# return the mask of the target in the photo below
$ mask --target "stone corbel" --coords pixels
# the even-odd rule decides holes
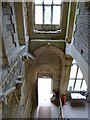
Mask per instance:
[[[21,89],[21,87],[23,83],[20,79],[22,78],[20,78],[16,80],[15,83],[16,89]]]
[[[20,75],[16,77],[18,78],[16,79],[21,80],[22,76]]]
[[[22,59],[23,61],[26,57],[26,59],[30,59],[28,58],[35,60],[36,60],[36,57],[33,53],[27,52],[23,54]]]
[[[15,85],[22,85],[24,83],[22,81],[18,80],[16,80],[15,83]]]

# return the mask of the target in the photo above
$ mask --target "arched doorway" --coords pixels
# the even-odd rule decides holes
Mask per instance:
[[[47,94],[48,95],[44,96],[45,97],[48,96],[48,100],[47,98],[48,101],[50,100],[50,97],[54,88],[53,81],[57,80],[57,78],[56,71],[53,69],[54,68],[46,64],[44,64],[39,66],[36,68],[36,75],[37,83],[36,81],[37,86],[36,84],[37,88],[36,92],[37,96],[37,106],[39,103],[39,96],[40,95],[38,94],[42,94],[42,91],[43,91],[43,95],[45,92],[46,94],[45,89],[47,92]],[[42,101],[40,97],[40,101],[42,102],[43,100]],[[40,93],[40,88],[41,90],[42,88],[41,92],[41,93]],[[42,95],[40,96],[42,96],[42,98],[44,97]],[[49,102],[47,102],[45,102],[47,103]],[[47,87],[49,88],[46,88]]]
[[[36,55],[36,61],[37,63],[36,63],[37,65],[36,66],[41,65],[41,64],[46,64],[47,63],[48,64],[50,61],[48,63],[46,59],[48,59],[48,56],[52,54],[53,55],[52,59],[50,58],[50,60],[54,60],[53,63],[56,63],[54,64],[55,65],[55,68],[56,68],[56,65],[58,62],[57,62],[57,59],[55,60],[55,58],[58,58],[59,64],[57,65],[59,69],[56,70],[56,69],[55,70],[56,72],[58,72],[58,75],[57,76],[59,76],[57,77],[58,79],[55,79],[60,81],[60,89],[59,90],[61,93],[62,94],[63,91],[62,90],[61,88],[62,88],[62,85],[63,85],[63,80],[65,79],[65,74],[64,73],[65,73],[65,55],[64,52],[62,50],[54,46],[51,45],[50,46],[46,45],[39,48],[35,50],[34,53]],[[41,61],[41,63],[40,64],[37,64],[37,63],[39,63],[39,61]],[[50,52],[50,54],[49,55],[45,55]],[[41,60],[41,55],[43,59]],[[53,64],[50,65],[53,66]],[[61,73],[60,76],[59,73]],[[54,55],[56,55],[54,56]],[[56,57],[56,56],[58,56]],[[60,68],[60,67],[62,67]],[[37,61],[38,61],[38,62]],[[46,63],[45,62],[46,62]]]
[[[63,51],[56,47],[52,46],[46,46],[48,45],[41,47],[34,51],[34,53],[36,56],[36,61],[34,63],[34,68],[32,72],[33,75],[35,75],[35,77],[33,81],[36,87],[34,95],[35,95],[37,96],[34,96],[35,102],[36,105],[36,102],[38,107],[38,79],[41,75],[41,77],[46,76],[46,77],[50,76],[51,73],[52,83],[52,85],[50,84],[52,86],[52,90],[58,88],[56,87],[60,88],[60,83],[64,78],[63,79],[64,75],[65,74],[61,74],[64,73],[65,65],[65,56],[63,52]],[[42,87],[44,84],[43,82],[43,84]],[[50,96],[49,99],[50,101]],[[44,92],[43,93],[44,95]]]

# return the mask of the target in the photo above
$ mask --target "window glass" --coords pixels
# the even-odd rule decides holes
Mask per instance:
[[[74,90],[76,91],[80,91],[80,88],[82,80],[76,80],[76,82]]]
[[[44,4],[52,4],[52,0],[44,0]]]
[[[53,24],[58,24],[59,26],[60,22],[60,6],[53,6]]]
[[[53,0],[53,3],[56,4],[61,4],[61,1],[63,0]]]
[[[54,31],[55,29],[55,31],[59,29],[60,25],[60,21],[61,17],[60,19],[61,15],[61,7],[60,3],[61,5],[61,0],[35,0],[35,26],[36,24],[35,29],[39,30],[37,29],[41,30],[45,30],[43,31],[47,30],[50,31],[48,30],[52,31],[50,30]],[[47,24],[49,26],[48,29],[44,26],[45,25]],[[39,24],[40,27],[38,27]],[[43,27],[42,25],[43,24]]]
[[[77,78],[81,78],[82,80],[83,76],[83,75],[79,67],[78,71]]]
[[[82,85],[81,89],[83,92],[83,90],[87,91],[87,85],[85,80],[84,79]]]
[[[76,76],[77,69],[77,65],[74,65],[71,67],[70,78],[75,78]]]
[[[35,4],[42,4],[43,0],[35,0]]]
[[[68,90],[73,90],[74,82],[75,80],[70,79],[69,81]]]
[[[49,6],[45,6],[45,24],[50,24],[51,22],[51,7]]]
[[[42,15],[43,17],[42,12],[42,6],[35,6],[35,24],[42,24],[43,23],[42,20]]]
[[[66,90],[71,90],[71,89],[75,91],[83,91],[83,90],[87,91],[87,85],[85,80],[83,80],[83,75],[80,69],[75,60],[75,58],[72,63],[73,65],[71,67],[70,78],[73,78],[69,80],[68,89]],[[76,75],[77,72],[77,76]],[[78,70],[79,71],[77,71],[77,70]]]
[[[74,91],[83,91],[83,90],[87,91],[87,85],[85,81],[84,79],[83,81],[83,75],[75,60],[75,58],[72,63],[70,75],[70,78],[68,86],[68,90],[70,90],[70,88],[73,88]],[[77,72],[77,76],[76,75]],[[78,70],[79,71],[77,71],[77,70]],[[71,79],[72,79],[72,80],[71,81]]]

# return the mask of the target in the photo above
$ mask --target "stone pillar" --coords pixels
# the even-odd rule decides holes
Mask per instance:
[[[33,98],[31,98],[35,95],[31,93],[35,90],[33,90],[34,86],[31,81],[32,76],[31,78],[32,74],[31,71],[32,69],[30,65],[31,65],[31,62],[29,58],[25,57],[24,57],[23,61],[24,59],[25,71],[25,79],[22,90],[23,91],[22,94],[23,96],[22,103],[24,106],[25,110],[23,114],[23,118],[28,118],[31,114],[33,103]]]
[[[68,55],[66,55],[65,67],[64,65],[63,68],[62,75],[63,73],[62,77],[63,75],[62,81],[60,85],[60,91],[61,95],[65,95],[67,93],[67,89],[70,75],[70,70],[72,62],[72,57]]]
[[[4,44],[3,40],[0,40],[0,50],[1,48],[0,53],[0,67],[3,67],[8,64],[8,59],[6,53]]]
[[[30,81],[31,87],[31,92],[32,100],[32,104],[33,108],[36,108],[38,104],[38,82],[36,76],[34,65],[32,62],[33,66],[32,64],[31,69],[29,72],[31,73],[29,73],[30,75],[29,80],[30,78],[31,83]]]
[[[63,89],[64,89],[63,83],[65,79],[65,65],[62,65],[62,71],[60,83],[60,95],[64,94],[63,93]]]
[[[22,2],[15,2],[14,5],[15,11],[16,21],[17,31],[18,35],[18,39],[19,45],[25,45],[25,38],[24,29],[24,25],[23,12]]]
[[[32,2],[28,2],[26,3],[27,11],[27,20],[28,32],[30,36],[32,34],[33,22],[32,7],[33,3]]]
[[[67,27],[66,36],[66,40],[69,44],[71,42],[72,38],[73,29],[74,25],[75,14],[76,8],[76,2],[74,2],[71,0],[71,2],[69,4],[69,9],[68,18]]]

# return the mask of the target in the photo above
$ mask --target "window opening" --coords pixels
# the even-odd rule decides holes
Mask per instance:
[[[61,0],[35,0],[35,25],[42,25],[42,27],[46,25],[50,26],[51,27],[47,30],[53,30],[54,29],[55,31],[55,25],[57,29],[58,27],[57,28],[58,25],[60,29],[60,25],[61,13]]]
[[[75,58],[72,63],[70,74],[70,77],[68,86],[68,90],[73,91],[84,91],[82,90],[87,91],[87,85],[85,79],[84,81],[84,77],[81,71],[79,66],[77,64],[75,60]]]

